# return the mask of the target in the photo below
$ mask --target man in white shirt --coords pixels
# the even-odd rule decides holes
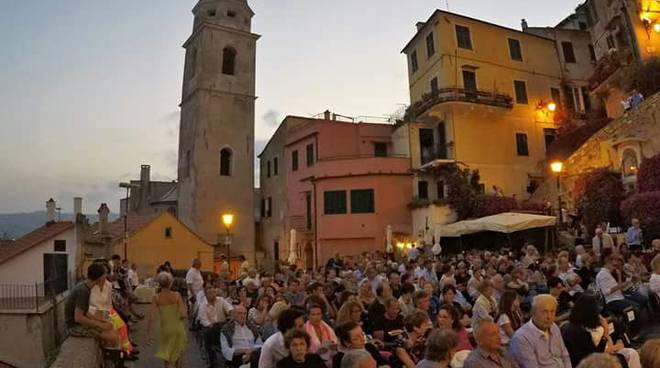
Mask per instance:
[[[592,245],[594,254],[600,259],[601,259],[605,249],[609,248],[613,250],[614,248],[614,242],[612,238],[609,234],[605,233],[601,227],[597,227],[595,231],[595,235],[592,240]]]
[[[216,356],[214,346],[217,346],[220,329],[220,323],[218,319],[219,311],[222,307],[214,289],[207,287],[204,294],[204,301],[202,305],[200,305],[198,312],[198,319],[202,327],[202,334],[204,338],[204,346],[207,354],[209,367],[216,367]]]
[[[246,287],[248,283],[252,282],[256,288],[260,288],[261,286],[261,282],[258,274],[257,273],[256,269],[252,268],[250,268],[247,273],[247,277],[245,277],[242,281],[242,285]]]
[[[199,292],[203,290],[204,280],[200,270],[202,265],[200,259],[194,259],[191,267],[188,271],[186,275],[186,282],[188,289],[188,294],[190,299],[196,296]]]
[[[636,319],[639,319],[640,313],[640,305],[636,302],[625,297],[623,291],[629,288],[633,285],[632,281],[627,281],[619,283],[612,274],[616,269],[620,267],[620,256],[614,255],[610,255],[605,258],[604,266],[596,276],[596,284],[604,296],[607,308],[618,313],[629,307],[633,307],[635,310]]]
[[[295,310],[289,309],[282,312],[279,317],[277,323],[278,332],[271,336],[265,341],[261,350],[258,368],[275,368],[278,361],[288,356],[289,356],[289,351],[286,347],[284,341],[284,335],[290,330],[295,328],[304,332],[304,321],[302,312]]]
[[[128,271],[128,276],[129,284],[133,290],[134,289],[139,285],[139,277],[137,269],[137,265],[134,263],[132,263]]]
[[[234,308],[232,313],[233,319],[224,325],[221,331],[220,342],[223,356],[226,362],[231,362],[230,367],[243,365],[250,361],[251,354],[255,349],[260,340],[257,332],[248,327],[246,323],[247,315],[247,311],[243,306],[239,305]]]

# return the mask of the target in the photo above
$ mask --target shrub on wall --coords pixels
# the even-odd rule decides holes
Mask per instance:
[[[480,217],[488,216],[506,212],[511,212],[515,210],[519,207],[518,202],[515,198],[510,197],[496,196],[484,195],[481,199],[482,202],[480,208],[481,206]]]
[[[637,188],[640,193],[655,191],[660,191],[660,154],[656,154],[655,156],[643,160],[639,168],[637,175]]]
[[[660,238],[660,191],[653,191],[649,192],[635,194],[621,203],[621,211],[626,218],[638,218],[644,231],[644,237],[649,241],[655,238]]]
[[[480,212],[482,194],[479,182],[480,178],[478,170],[462,169],[455,165],[440,166],[435,171],[436,176],[443,178],[447,187],[447,196],[445,203],[451,207],[457,214],[457,220],[462,220],[473,217],[477,217]]]
[[[606,169],[597,169],[585,174],[578,179],[579,185],[576,184],[576,205],[578,212],[582,217],[585,224],[589,229],[593,229],[597,224],[604,222],[610,222],[617,225],[620,221],[620,212],[619,207],[624,198],[624,189],[619,174]]]

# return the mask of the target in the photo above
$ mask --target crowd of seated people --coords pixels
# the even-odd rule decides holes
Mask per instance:
[[[603,232],[598,231],[591,244],[541,253],[529,243],[520,250],[506,249],[491,251],[472,250],[458,254],[437,256],[421,246],[401,257],[378,252],[344,257],[335,254],[326,265],[312,271],[281,263],[273,274],[246,267],[235,280],[227,271],[200,281],[194,264],[186,280],[190,297],[191,319],[198,324],[208,366],[218,368],[221,358],[228,367],[250,366],[255,367],[407,367],[583,367],[598,359],[629,368],[652,367],[643,362],[654,360],[631,348],[636,336],[646,326],[659,321],[652,302],[660,288],[660,240],[653,241],[651,250],[630,252],[611,243]],[[657,352],[657,344],[651,341],[647,351]]]

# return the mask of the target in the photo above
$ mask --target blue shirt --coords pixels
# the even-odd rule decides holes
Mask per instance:
[[[554,323],[550,328],[548,333],[543,332],[530,321],[517,330],[511,340],[509,347],[510,353],[521,368],[572,368],[569,354],[563,341],[561,333],[558,327]]]
[[[641,228],[637,229],[633,226],[632,226],[628,228],[628,229],[625,236],[626,242],[629,245],[640,245],[641,243],[642,236],[642,232]]]

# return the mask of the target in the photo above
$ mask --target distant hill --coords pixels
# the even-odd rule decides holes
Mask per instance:
[[[0,214],[0,238],[18,238],[45,224],[47,217],[46,211],[34,211],[36,212],[22,213]],[[61,218],[59,214],[56,214],[56,219],[64,221],[73,221],[74,217],[74,213],[61,213]],[[98,214],[87,215],[87,217],[90,223],[98,222]],[[118,218],[118,214],[111,213],[109,216],[109,221],[112,221]]]

